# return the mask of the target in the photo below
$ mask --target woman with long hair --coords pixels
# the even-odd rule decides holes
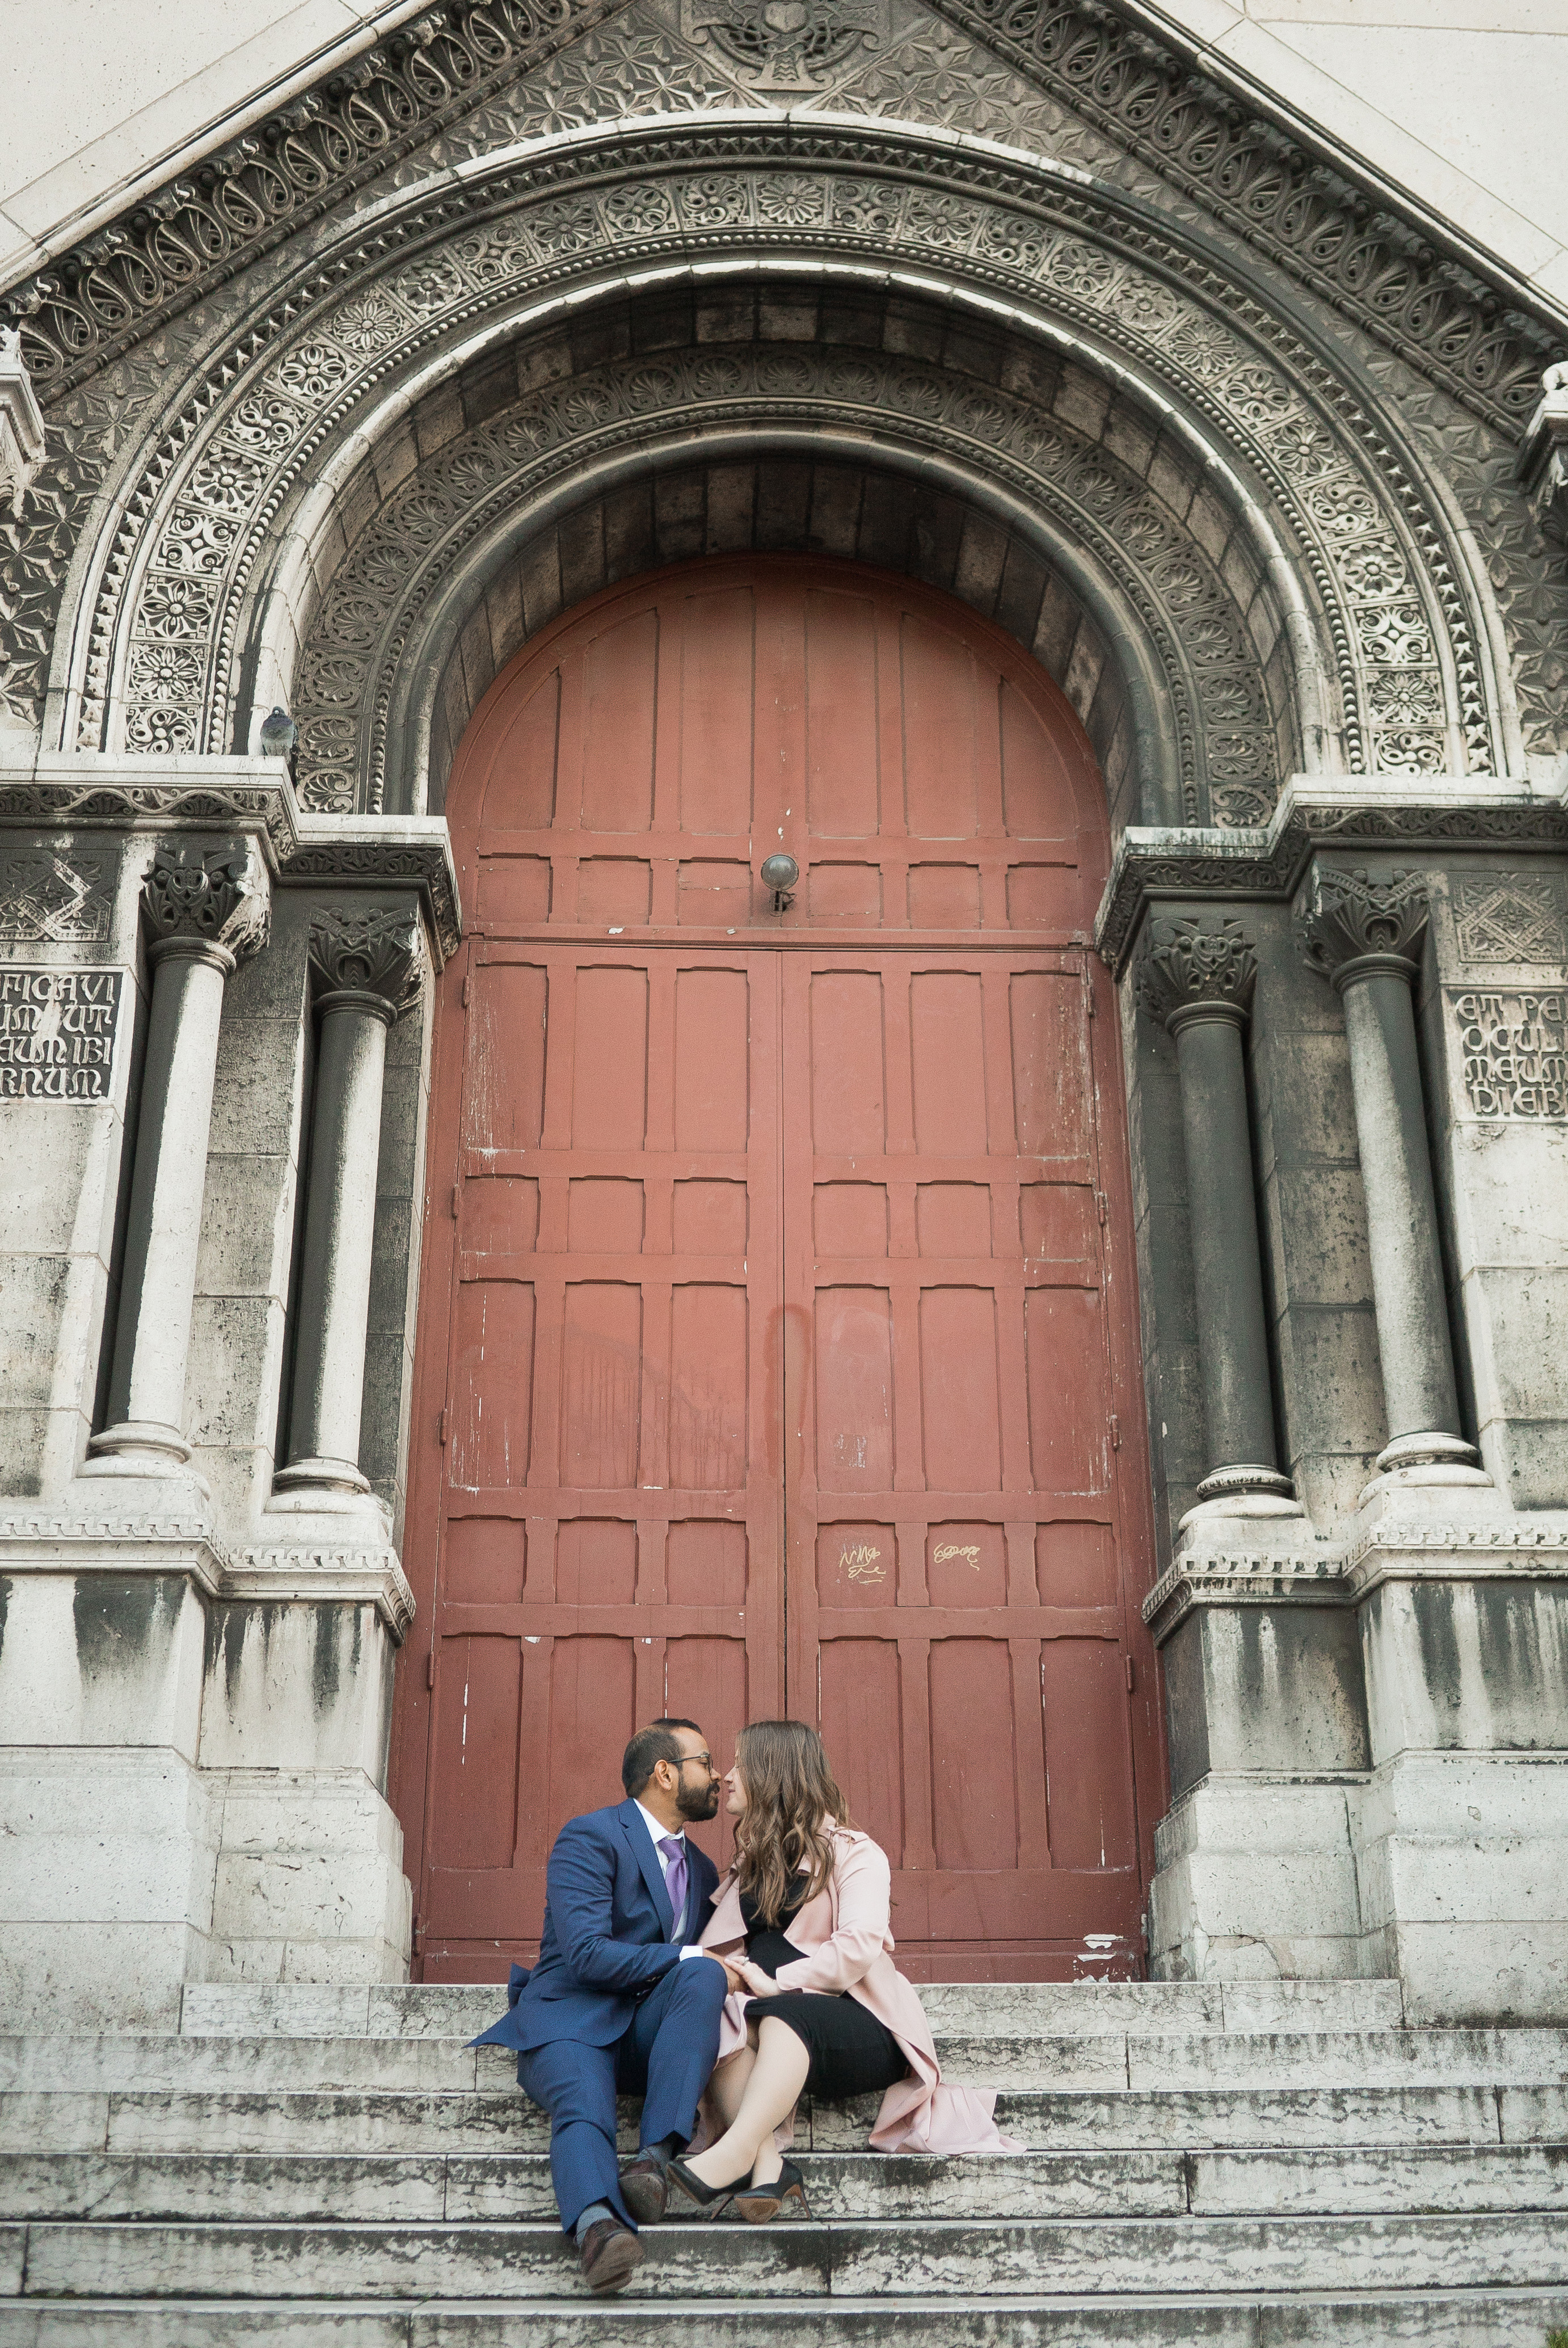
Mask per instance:
[[[993,2094],[943,2084],[928,2024],[915,1990],[892,1964],[889,1860],[870,1838],[855,1830],[817,1732],[789,1720],[756,1723],[740,1732],[734,1765],[724,1780],[727,1811],[735,1820],[735,1861],[719,1887],[702,1946],[736,1965],[745,1990],[727,2000],[719,2054],[705,2105],[707,2148],[670,2162],[671,2204],[712,2212],[731,2199],[754,2223],[774,2218],[787,2199],[805,2203],[802,2173],[782,2153],[794,2107],[804,2090],[830,2100],[882,2090],[883,2101],[869,2141],[874,2149],[956,2153],[1015,2149],[995,2128]]]

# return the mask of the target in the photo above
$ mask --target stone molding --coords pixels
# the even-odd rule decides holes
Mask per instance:
[[[1297,910],[1295,924],[1298,948],[1309,968],[1339,988],[1371,969],[1394,970],[1410,980],[1418,974],[1421,951],[1430,915],[1430,893],[1425,875],[1396,870],[1386,880],[1372,879],[1365,870],[1348,870],[1315,861]]]
[[[1262,109],[1256,90],[1224,88],[1225,61],[1209,47],[1194,54],[1164,20],[1152,26],[1140,11],[1095,0],[931,0],[931,5],[1070,109],[1094,123],[1266,258],[1445,388],[1464,407],[1513,434],[1530,410],[1535,371],[1568,340],[1527,286],[1490,263],[1415,208],[1398,205],[1384,185],[1361,180],[1342,155],[1330,159],[1303,120],[1283,106]]]
[[[1542,397],[1530,420],[1521,446],[1518,473],[1529,507],[1544,538],[1559,548],[1568,547],[1568,366],[1559,365],[1547,368],[1542,381]]]
[[[267,872],[245,839],[213,843],[182,838],[161,838],[156,844],[152,864],[142,882],[141,901],[154,944],[168,947],[188,942],[214,947],[241,963],[265,947],[270,931],[270,896]]]
[[[20,332],[33,376],[52,398],[96,370],[424,146],[443,128],[625,5],[624,0],[551,0],[536,9],[525,0],[464,0],[458,6],[435,7],[347,63],[74,246],[0,298],[0,313]]]
[[[0,1516],[0,1574],[39,1573],[188,1574],[210,1601],[374,1603],[400,1643],[414,1618],[415,1604],[397,1552],[388,1542],[327,1547],[313,1544],[227,1548],[216,1540],[209,1524],[200,1518],[163,1517],[117,1519],[108,1515],[18,1511]]]
[[[1563,338],[1521,281],[1458,242],[1414,205],[1398,206],[1385,188],[1329,156],[1291,108],[1220,85],[1224,66],[1162,25],[1155,37],[1135,13],[1088,0],[935,1],[939,12],[1040,88],[1101,129],[1245,241],[1488,420],[1515,431],[1530,409],[1533,377]],[[77,382],[420,147],[613,13],[617,5],[558,4],[546,25],[519,0],[482,0],[418,17],[11,289],[0,309],[23,332],[31,369],[52,395]],[[876,0],[851,0],[848,30],[872,23]],[[711,4],[700,11],[711,37],[733,12]]]
[[[415,1615],[415,1602],[396,1550],[385,1544],[334,1548],[282,1545],[240,1549],[229,1561],[220,1595],[231,1601],[300,1602],[374,1602],[396,1643],[401,1643]]]
[[[1160,1577],[1143,1601],[1141,1612],[1157,1646],[1163,1646],[1191,1613],[1201,1607],[1261,1607],[1302,1606],[1340,1608],[1353,1602],[1343,1572],[1343,1552],[1336,1547],[1320,1557],[1293,1559],[1266,1552],[1208,1553],[1175,1560]]]
[[[1386,1583],[1568,1580],[1568,1514],[1545,1520],[1504,1517],[1469,1523],[1387,1519],[1310,1555],[1210,1550],[1174,1559],[1142,1601],[1142,1616],[1161,1646],[1193,1612],[1201,1607],[1355,1606]]]
[[[253,838],[273,881],[283,886],[324,885],[382,890],[400,885],[417,891],[440,963],[454,953],[462,933],[462,915],[447,826],[442,817],[338,819],[302,811],[291,782],[276,760],[187,757],[169,760],[46,754],[21,767],[0,763],[0,828],[19,824],[33,829],[184,831],[241,824]]]
[[[21,351],[19,333],[0,326],[0,503],[9,502],[13,520],[21,521],[25,496],[41,469],[46,447],[45,424]]]
[[[1194,1015],[1224,1015],[1243,1025],[1249,1014],[1258,972],[1254,946],[1237,921],[1225,914],[1171,914],[1153,921],[1140,973],[1138,997],[1149,1014],[1173,1033]]]
[[[1113,366],[1128,360],[1214,456],[1216,481],[1235,463],[1263,480],[1282,518],[1288,570],[1308,580],[1321,606],[1350,771],[1441,772],[1454,732],[1481,771],[1501,764],[1504,716],[1468,554],[1409,454],[1361,404],[1331,345],[1310,345],[1276,307],[1244,291],[1168,217],[1131,197],[996,143],[877,120],[757,110],[651,119],[537,139],[465,169],[460,192],[415,191],[388,205],[373,229],[324,252],[250,316],[169,420],[154,460],[126,482],[118,522],[93,556],[92,618],[83,614],[78,743],[91,749],[121,721],[131,751],[216,750],[231,736],[255,572],[273,548],[283,509],[321,479],[323,458],[401,373],[493,322],[611,273],[727,265],[756,270],[759,242],[784,266],[917,268],[952,300],[1018,301],[1029,332],[1104,345]],[[49,603],[49,550],[39,550],[18,609]],[[983,467],[993,452],[983,429],[972,445]],[[687,413],[688,431],[714,419]]]
[[[1163,688],[1163,740],[1140,743],[1151,796],[1196,819],[1203,798],[1216,822],[1245,825],[1266,820],[1277,795],[1281,760],[1266,665],[1244,610],[1198,539],[1112,454],[1042,406],[917,361],[846,348],[772,345],[660,353],[584,373],[528,399],[439,451],[392,495],[333,572],[297,670],[293,703],[302,727],[298,786],[306,803],[345,810],[401,797],[392,746],[417,736],[405,716],[410,682],[429,671],[426,612],[446,595],[466,560],[483,568],[488,534],[622,449],[640,469],[656,460],[662,433],[673,461],[689,460],[694,427],[711,455],[731,457],[743,435],[823,462],[841,454],[835,433],[891,462],[902,445],[923,478],[948,488],[932,457],[951,461],[955,489],[983,447],[989,479],[1061,529],[1135,614]],[[378,629],[365,620],[380,605],[386,613]]]
[[[1568,851],[1568,806],[1524,786],[1506,783],[1484,791],[1468,778],[1421,778],[1399,798],[1340,778],[1304,776],[1289,778],[1268,828],[1251,831],[1129,828],[1119,842],[1096,920],[1095,946],[1115,976],[1126,970],[1147,907],[1174,900],[1265,903],[1290,901],[1315,853],[1332,850],[1463,850],[1561,855]]]
[[[423,983],[424,961],[420,920],[415,908],[372,908],[362,910],[335,906],[320,908],[312,917],[309,950],[312,971],[319,990],[318,1003],[325,1007],[338,995],[380,1007],[391,1022],[399,1019],[418,1002]]]

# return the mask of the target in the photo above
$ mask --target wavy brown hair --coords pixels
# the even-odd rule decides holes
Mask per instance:
[[[802,1873],[807,1878],[806,1898],[815,1897],[826,1885],[833,1864],[833,1844],[825,1819],[847,1828],[852,1822],[818,1734],[811,1726],[791,1720],[756,1722],[739,1732],[736,1758],[747,1804],[735,1827],[736,1873],[740,1889],[749,1895],[764,1923],[773,1926],[784,1908],[792,1882]]]

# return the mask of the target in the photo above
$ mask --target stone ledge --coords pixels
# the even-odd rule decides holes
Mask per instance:
[[[401,1643],[415,1615],[415,1601],[397,1552],[388,1542],[273,1544],[230,1550],[200,1518],[166,1517],[117,1519],[106,1515],[40,1512],[0,1516],[0,1574],[99,1572],[121,1575],[189,1575],[206,1599],[216,1602],[374,1603],[396,1642]]]
[[[413,888],[418,892],[439,965],[456,951],[463,927],[458,881],[446,819],[439,816],[333,816],[302,810],[285,764],[277,758],[179,755],[166,757],[38,752],[30,757],[0,758],[0,824],[183,830],[237,826],[254,835],[273,877],[282,886],[331,883],[355,889]]]
[[[1562,790],[1540,789],[1523,776],[1403,777],[1381,785],[1374,778],[1296,775],[1287,780],[1267,828],[1129,827],[1121,837],[1095,921],[1095,947],[1117,978],[1126,968],[1146,906],[1156,901],[1283,901],[1292,895],[1312,854],[1325,850],[1466,849],[1562,854],[1568,846],[1568,807]]]

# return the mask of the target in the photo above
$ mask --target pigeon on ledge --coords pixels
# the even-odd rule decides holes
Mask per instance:
[[[282,705],[276,705],[262,721],[259,732],[260,747],[263,755],[287,758],[291,757],[299,739],[299,726]]]

